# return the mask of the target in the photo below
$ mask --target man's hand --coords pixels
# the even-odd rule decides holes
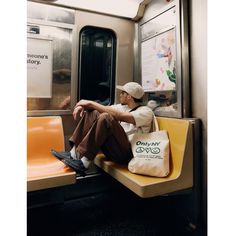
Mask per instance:
[[[93,108],[91,107],[92,105],[92,101],[83,99],[81,100],[77,103],[75,107],[80,106],[81,106],[85,109],[84,110]]]
[[[79,101],[76,105],[73,112],[73,116],[76,121],[77,118],[78,113],[80,116],[81,117],[82,117],[84,110],[91,109],[92,107],[92,101],[89,100],[85,100],[83,99]]]
[[[78,112],[81,118],[82,117],[84,110],[84,108],[82,106],[76,105],[73,112],[73,117],[75,121],[77,118]]]

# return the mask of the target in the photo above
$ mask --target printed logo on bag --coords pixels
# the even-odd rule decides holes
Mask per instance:
[[[169,141],[166,129],[161,131],[157,131],[149,133],[137,133],[132,137],[131,142],[132,147],[133,157],[128,165],[128,169],[133,173],[141,174],[150,176],[163,177],[167,176],[169,172]]]
[[[159,146],[161,142],[144,142],[139,140],[134,144],[136,144],[136,148],[137,147],[135,151],[137,152],[135,153],[142,154],[148,153],[153,154],[159,154],[160,152],[160,148],[156,146]],[[145,158],[157,158],[157,156],[142,156]]]
[[[147,147],[152,146],[157,146],[161,143],[159,142],[147,142],[137,141],[136,143],[137,147],[138,145],[149,146]]]
[[[147,153],[152,152],[150,153],[156,154],[160,153],[160,148],[156,147],[155,148],[151,148],[145,147],[147,148],[140,147],[139,146],[136,150],[137,153],[141,153],[146,152]]]

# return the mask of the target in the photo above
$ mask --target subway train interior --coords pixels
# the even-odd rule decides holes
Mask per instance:
[[[192,235],[203,236],[207,235],[207,71],[207,0],[92,0],[27,0],[27,7],[27,219],[27,235],[138,235],[177,236]],[[129,173],[127,166],[122,166],[107,160],[102,153],[96,156],[85,177],[79,175],[50,154],[51,148],[70,151],[69,140],[78,122],[73,119],[73,110],[78,100],[87,99],[106,105],[119,104],[119,92],[115,87],[132,81],[140,83],[145,91],[143,102],[153,110],[160,127],[168,131],[170,142],[170,174],[166,177],[153,177]]]

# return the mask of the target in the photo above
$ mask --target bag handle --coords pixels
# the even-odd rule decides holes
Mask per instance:
[[[159,131],[159,127],[155,114],[153,117],[153,131]]]

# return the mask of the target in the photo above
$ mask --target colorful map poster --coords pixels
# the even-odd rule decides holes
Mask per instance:
[[[149,92],[162,91],[170,91],[176,89],[176,37],[175,28],[171,28],[173,29],[168,30],[157,35],[143,42],[142,41],[141,51],[142,49],[141,56],[142,80],[142,85],[145,91]]]

